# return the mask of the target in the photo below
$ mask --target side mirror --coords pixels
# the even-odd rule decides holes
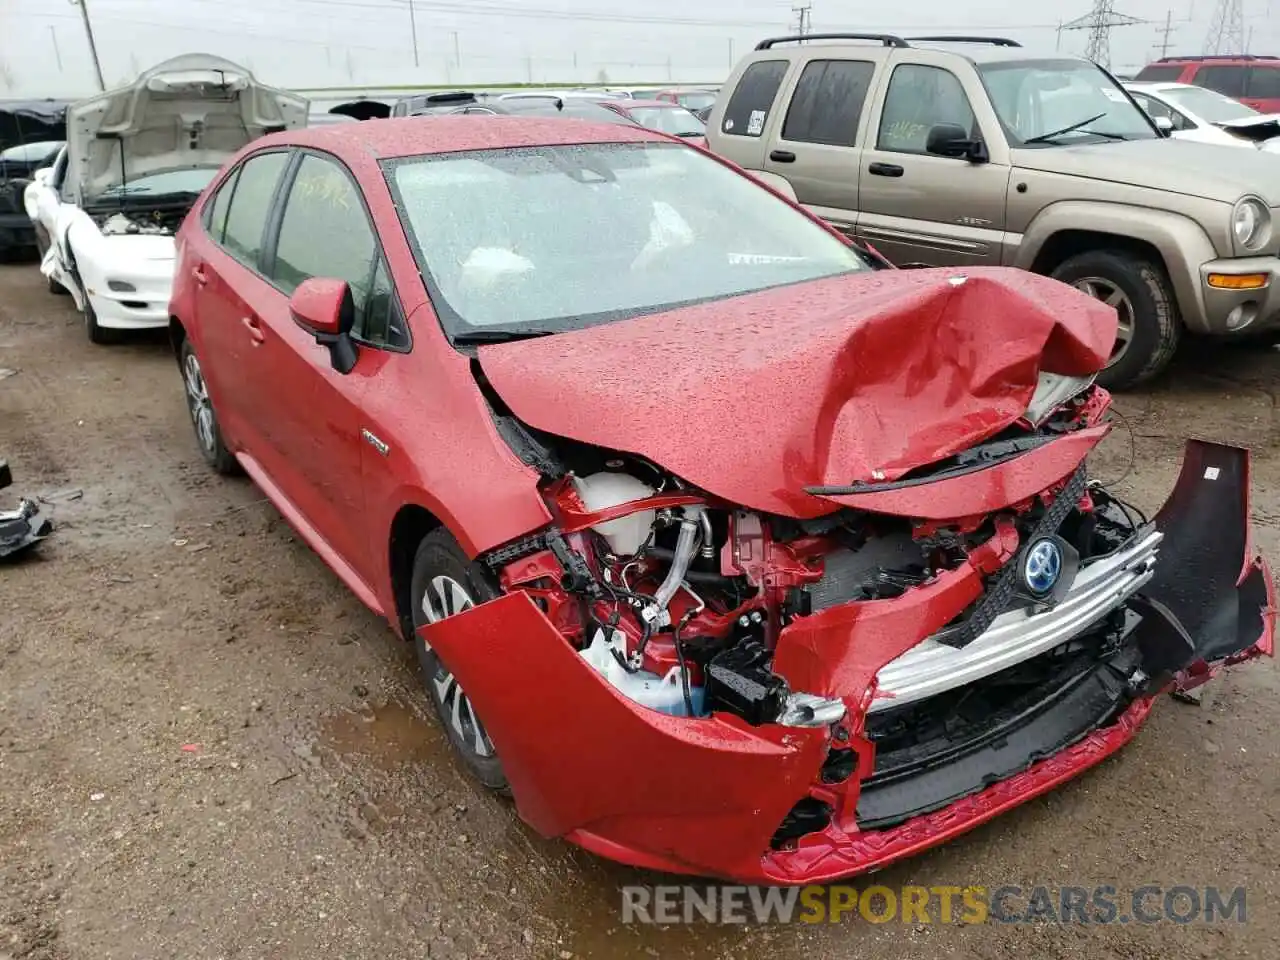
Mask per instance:
[[[289,307],[295,322],[314,337],[317,343],[328,347],[333,368],[344,375],[354,368],[357,357],[356,347],[350,336],[355,317],[354,304],[350,289],[346,282],[338,279],[315,277],[303,281],[290,297]]]
[[[974,163],[988,162],[989,158],[985,145],[981,140],[972,140],[965,128],[957,124],[947,123],[937,123],[930,128],[926,142],[926,153],[940,156],[965,159]]]
[[[1164,116],[1158,116],[1153,118],[1153,123],[1162,136],[1167,137],[1171,136],[1174,131],[1174,125],[1171,118]]]

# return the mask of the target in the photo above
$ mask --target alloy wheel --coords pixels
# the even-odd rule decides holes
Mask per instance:
[[[1071,285],[1076,288],[1116,309],[1118,318],[1116,340],[1106,367],[1110,368],[1120,361],[1130,347],[1134,336],[1135,323],[1134,308],[1131,299],[1112,281],[1097,277],[1086,277],[1074,281]]]
[[[188,404],[199,442],[204,450],[211,453],[215,450],[216,441],[213,410],[199,362],[194,353],[189,351],[183,365],[183,378]]]
[[[431,682],[442,712],[459,737],[478,757],[487,758],[494,756],[494,748],[469,699],[453,674],[437,659],[437,666]],[[421,610],[428,623],[434,623],[476,606],[475,602],[462,585],[448,576],[441,575],[432,578],[421,600]]]

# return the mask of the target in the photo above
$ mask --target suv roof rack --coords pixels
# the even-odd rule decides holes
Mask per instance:
[[[1022,46],[1020,43],[1009,38],[960,35],[935,35],[905,38],[909,41],[922,42],[949,42],[987,44],[1003,47],[1018,48]]]
[[[910,46],[906,40],[894,35],[873,33],[811,33],[805,34],[774,37],[760,41],[754,48],[758,51],[772,49],[776,44],[814,40],[867,40],[880,42],[883,46],[903,48]]]
[[[1157,62],[1161,63],[1172,62],[1194,62],[1228,60],[1250,61],[1257,60],[1273,60],[1280,59],[1275,55],[1227,54],[1216,54],[1212,55],[1189,55],[1161,57]]]

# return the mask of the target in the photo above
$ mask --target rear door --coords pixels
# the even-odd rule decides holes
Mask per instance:
[[[1243,103],[1263,113],[1280,113],[1280,63],[1267,66],[1258,65],[1247,68],[1246,92]]]
[[[206,210],[205,228],[210,242],[193,249],[185,262],[195,284],[193,305],[205,377],[229,439],[255,459],[262,459],[264,430],[273,414],[269,375],[265,383],[256,368],[258,341],[254,331],[254,305],[269,289],[260,273],[267,224],[277,197],[277,190],[292,154],[280,149],[250,156],[222,182]]]
[[[772,128],[764,169],[789,180],[800,202],[850,236],[854,235],[859,205],[859,178],[867,125],[867,103],[876,84],[884,57],[876,48],[867,48],[865,58],[814,58],[801,65],[781,122]]]
[[[1208,88],[1231,98],[1243,101],[1246,95],[1247,71],[1243,65],[1221,64],[1199,65],[1190,81],[1194,85]]]
[[[857,234],[899,265],[911,263],[934,265],[1000,265],[1005,245],[1006,198],[1011,171],[1007,143],[976,71],[961,59],[919,49],[895,50],[886,66],[887,77],[871,117],[867,148],[862,153]],[[925,147],[932,126],[955,124],[986,144],[990,158],[986,163],[928,154]]]

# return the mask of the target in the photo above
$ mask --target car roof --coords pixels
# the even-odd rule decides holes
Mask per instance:
[[[570,118],[465,115],[461,116],[428,116],[370,120],[352,124],[334,124],[272,134],[254,141],[254,146],[308,146],[336,153],[363,152],[379,159],[469,151],[544,146],[562,146],[590,143],[651,142],[668,143],[671,139],[638,125],[599,123]]]

